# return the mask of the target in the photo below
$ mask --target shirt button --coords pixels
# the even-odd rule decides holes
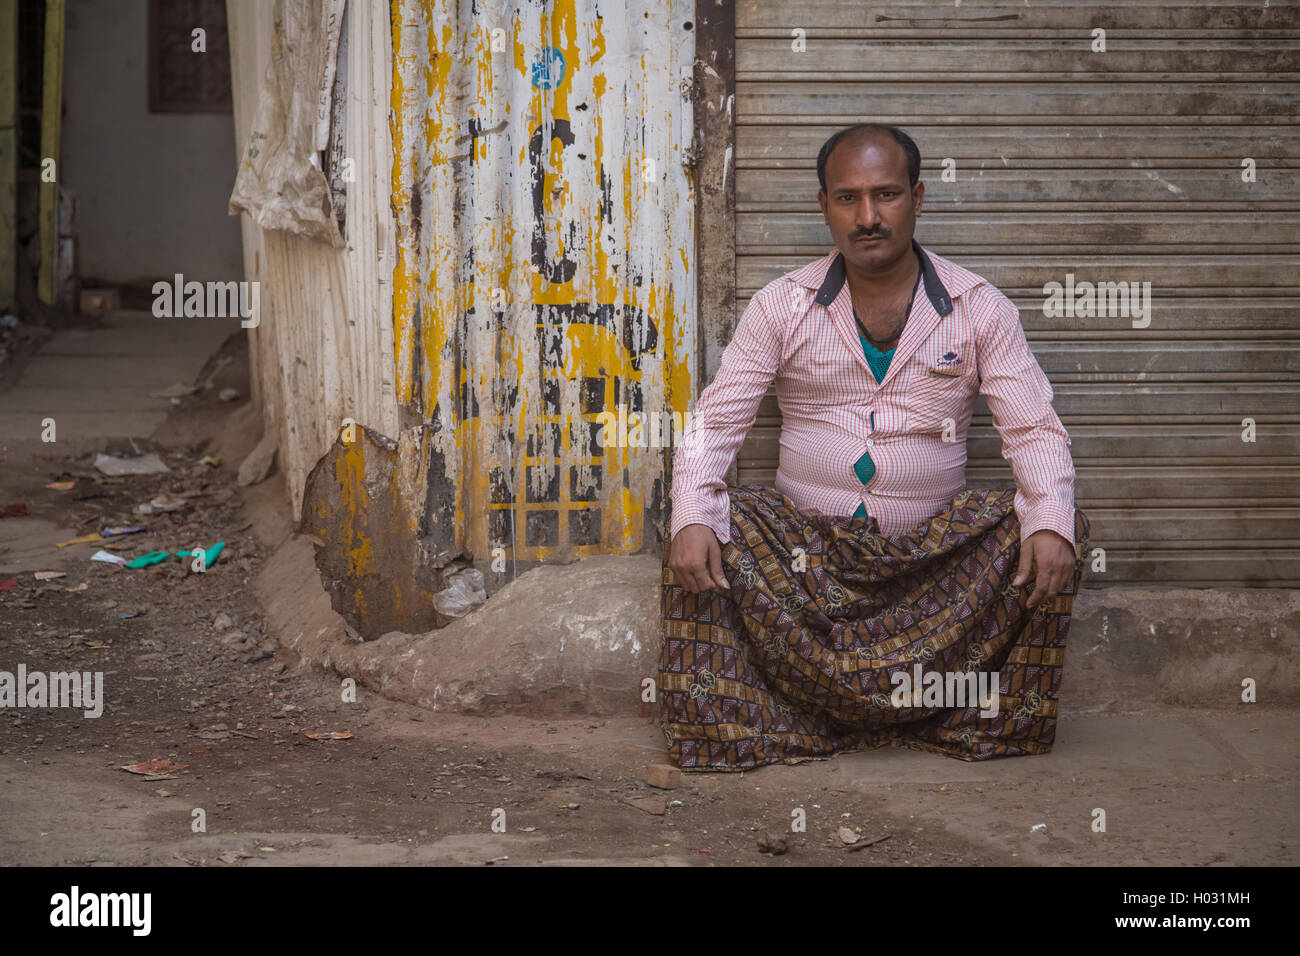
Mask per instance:
[[[866,444],[866,445],[870,447],[874,447],[874,440],[872,439],[867,439]]]

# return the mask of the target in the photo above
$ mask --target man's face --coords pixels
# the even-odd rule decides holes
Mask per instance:
[[[909,184],[906,153],[891,137],[841,141],[827,160],[825,172],[826,189],[818,192],[819,203],[835,244],[850,266],[861,272],[875,272],[885,269],[910,251],[917,215],[921,206],[925,186],[920,181],[913,190]]]

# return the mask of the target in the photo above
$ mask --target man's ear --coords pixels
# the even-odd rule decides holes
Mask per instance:
[[[827,207],[826,194],[824,189],[819,189],[818,194],[818,202],[825,221],[827,217]]]

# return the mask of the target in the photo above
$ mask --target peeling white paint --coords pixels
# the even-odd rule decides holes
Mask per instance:
[[[428,476],[450,489],[468,550],[487,551],[493,545],[477,516],[493,509],[487,475],[496,470],[512,497],[517,558],[547,557],[520,540],[528,498],[560,505],[559,553],[569,548],[568,511],[599,510],[601,541],[579,543],[594,553],[638,550],[645,537],[640,508],[665,470],[661,449],[593,448],[583,390],[601,382],[600,410],[612,411],[634,388],[645,412],[671,411],[670,400],[684,407],[690,388],[687,358],[694,352],[695,309],[693,184],[679,157],[690,147],[691,110],[678,85],[694,59],[694,33],[681,27],[694,13],[687,0],[636,0],[597,7],[593,0],[558,0],[544,5],[485,0],[472,5],[444,0],[398,0],[403,26],[396,61],[402,96],[397,135],[399,181],[393,184],[399,247],[409,268],[410,306],[396,307],[399,399],[420,402],[443,473]],[[571,475],[575,488],[595,487],[596,502],[569,501]],[[493,28],[505,28],[508,50],[490,51]],[[530,437],[541,438],[525,462]]]

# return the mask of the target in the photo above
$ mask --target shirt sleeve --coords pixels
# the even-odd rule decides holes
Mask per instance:
[[[1043,528],[1054,531],[1075,543],[1074,488],[1076,474],[1070,450],[1070,437],[1052,406],[1053,388],[1028,346],[1016,306],[1000,293],[990,305],[991,317],[977,324],[977,358],[981,393],[986,397],[995,428],[1002,438],[1003,457],[1010,462],[1017,486],[1014,505],[1020,520],[1022,541]]]
[[[673,458],[671,537],[690,524],[705,524],[712,529],[721,544],[730,542],[729,499],[726,490],[725,476],[757,416],[758,407],[779,371],[782,346],[780,335],[762,303],[762,294],[752,298],[722,355],[717,375],[701,394]]]

